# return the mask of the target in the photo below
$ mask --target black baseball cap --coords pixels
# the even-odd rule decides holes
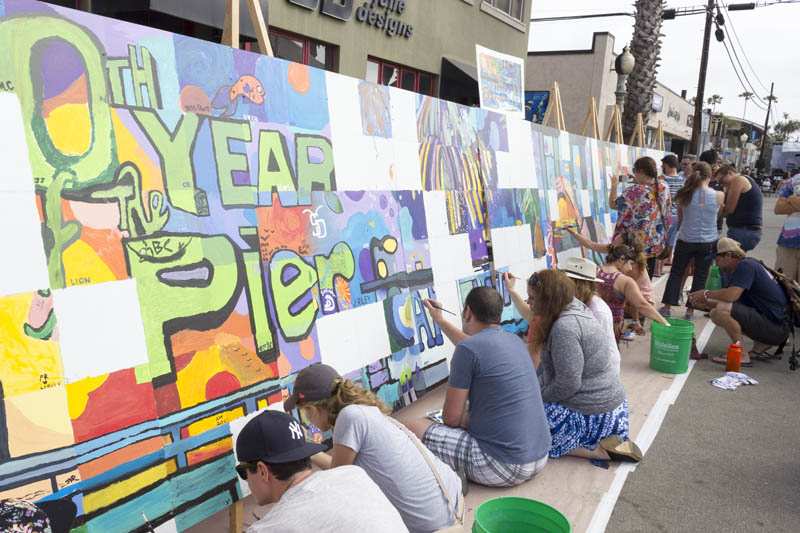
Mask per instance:
[[[327,449],[324,445],[308,442],[302,427],[299,422],[286,413],[275,411],[266,411],[251,419],[244,427],[236,440],[236,454],[239,462],[254,462],[259,461],[278,464],[301,460]]]
[[[668,154],[663,157],[661,161],[669,166],[673,168],[678,168],[679,164],[679,162],[677,156],[673,154]]]
[[[331,397],[333,387],[335,380],[340,379],[340,375],[333,367],[323,364],[316,364],[307,367],[301,370],[296,377],[292,394],[284,403],[285,410],[293,410],[299,403],[317,401],[326,399]]]

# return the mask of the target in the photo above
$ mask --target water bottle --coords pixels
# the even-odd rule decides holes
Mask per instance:
[[[741,364],[742,348],[739,341],[729,345],[727,353],[726,371],[731,372],[740,372],[741,368]]]

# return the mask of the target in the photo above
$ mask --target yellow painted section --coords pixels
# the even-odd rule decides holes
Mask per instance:
[[[263,398],[265,399],[259,399],[257,402],[257,407],[259,410],[262,409],[266,408],[268,405],[267,399]]]
[[[45,124],[53,143],[58,150],[69,155],[80,155],[86,152],[89,148],[91,140],[92,130],[88,108],[86,104],[71,103],[62,105],[52,110],[45,118]]]
[[[60,385],[63,381],[63,372],[58,343],[52,340],[39,340],[26,335],[23,328],[34,300],[33,292],[0,298],[0,361],[0,377],[5,397],[11,397],[37,391],[48,386]]]
[[[189,436],[195,436],[241,417],[245,415],[243,407],[239,407],[227,411],[221,412],[209,417],[197,421],[189,425],[187,429]]]
[[[142,191],[158,190],[164,191],[163,179],[160,168],[147,154],[142,148],[142,141],[137,141],[120,119],[117,111],[112,109],[112,122],[118,153],[118,157],[120,161],[128,161],[136,164],[142,175]],[[144,206],[149,206],[148,202],[144,200]]]
[[[81,240],[77,240],[64,251],[62,256],[65,273],[65,277],[67,286],[87,283],[86,277],[91,284],[118,280],[113,272],[94,250],[94,249],[85,242]]]
[[[225,370],[220,359],[220,346],[214,345],[207,349],[197,351],[186,367],[178,371],[176,384],[180,400],[181,406],[190,407],[206,401],[205,384],[211,376]]]
[[[154,484],[177,471],[175,460],[173,459],[152,467],[136,474],[126,479],[116,482],[109,486],[92,493],[83,496],[83,502],[84,513],[87,514],[103,508],[113,504],[117,501],[142,489]]]
[[[89,394],[101,386],[108,379],[108,373],[100,376],[85,378],[73,383],[67,384],[68,411],[71,419],[76,420],[82,415],[89,401]]]
[[[6,423],[8,430],[8,448],[12,458],[40,452],[74,444],[72,427],[68,412],[66,393],[63,385],[5,399]]]

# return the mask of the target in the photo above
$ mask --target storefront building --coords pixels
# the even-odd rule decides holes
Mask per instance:
[[[598,123],[602,137],[606,133],[616,99],[615,93],[617,77],[614,67],[614,36],[606,32],[593,34],[591,49],[527,52],[525,69],[525,91],[531,94],[550,90],[554,82],[558,81],[564,112],[566,129],[571,132],[581,134],[591,97],[595,98],[598,111]],[[687,151],[692,127],[693,107],[687,99],[684,90],[680,94],[657,81],[654,91],[652,108],[646,127],[647,144],[650,144],[660,124],[664,131],[665,149],[681,155]]]
[[[475,44],[523,58],[527,51],[531,0],[260,0],[269,28],[270,39],[275,56],[379,83],[437,96],[468,105],[476,105],[478,98]],[[226,1],[221,0],[130,0],[123,2],[112,0],[60,0],[53,3],[217,42],[221,40]],[[255,34],[250,23],[246,3],[242,0],[240,9],[243,47],[256,50]]]

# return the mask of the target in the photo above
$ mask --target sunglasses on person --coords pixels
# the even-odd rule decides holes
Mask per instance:
[[[240,478],[245,481],[248,479],[248,475],[249,471],[254,471],[257,467],[257,461],[252,462],[241,462],[235,466],[235,470]]]

